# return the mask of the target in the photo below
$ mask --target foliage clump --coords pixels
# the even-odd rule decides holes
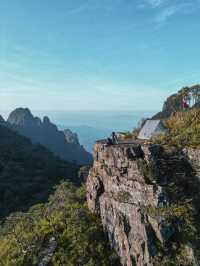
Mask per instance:
[[[173,204],[169,206],[154,208],[156,207],[149,206],[145,208],[145,213],[155,219],[163,219],[174,229],[176,229],[176,232],[177,240],[181,242],[186,244],[191,241],[195,238],[197,233],[196,231],[194,217],[195,210],[191,203],[186,201],[187,202],[182,202]]]
[[[153,118],[154,119],[165,119],[171,116],[174,112],[178,112],[182,111],[186,109],[198,107],[200,106],[200,84],[197,84],[190,87],[184,87],[176,93],[168,97],[163,106],[163,107],[162,111],[156,114]],[[184,107],[183,104],[185,102],[187,107]]]
[[[116,199],[120,202],[126,203],[130,201],[128,200],[130,200],[132,196],[131,195],[128,191],[119,191],[117,194],[117,195]]]
[[[96,216],[90,213],[85,204],[85,193],[84,188],[77,189],[69,183],[65,182],[57,187],[55,194],[50,197],[48,203],[35,205],[30,209],[28,213],[20,213],[12,214],[1,228],[0,241],[0,265],[15,266],[30,266],[37,265],[41,262],[42,253],[50,239],[54,238],[57,244],[56,251],[51,255],[51,266],[72,266],[76,265],[91,266],[104,266],[119,265],[115,255],[110,249],[107,238],[104,235],[100,221]]]
[[[153,140],[153,142],[162,144],[170,146],[176,146],[180,148],[184,147],[199,148],[200,146],[200,110],[199,108],[195,108],[188,111],[182,112],[178,112],[171,115],[165,122],[165,124],[168,130],[168,132],[155,137]]]
[[[139,171],[143,174],[145,181],[149,184],[153,183],[154,181],[155,183],[156,177],[156,172],[154,168],[150,165],[148,165],[146,161],[144,159],[140,158],[141,159],[137,159],[137,164]]]

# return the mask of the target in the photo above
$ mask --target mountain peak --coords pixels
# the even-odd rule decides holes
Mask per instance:
[[[44,116],[43,121],[44,124],[50,124],[51,122],[49,118],[50,117]]]
[[[70,131],[69,129],[64,132],[59,130],[55,124],[53,124],[47,116],[44,116],[43,120],[37,117],[34,117],[31,112],[28,108],[17,108],[10,114],[7,121],[9,126],[20,133],[22,135],[30,138],[33,143],[38,143],[44,146],[61,158],[67,160],[71,161],[75,161],[81,165],[90,164],[92,161],[92,157],[90,153],[89,153],[80,145],[77,134]]]
[[[31,112],[28,108],[18,108],[16,109],[12,112],[11,113],[8,118],[7,122],[11,124],[12,125],[17,125],[32,124],[34,120],[34,118]]]

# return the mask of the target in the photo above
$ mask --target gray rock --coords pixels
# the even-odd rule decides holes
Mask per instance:
[[[155,185],[146,183],[143,175],[138,168],[137,160],[144,157],[141,147],[135,146],[117,146],[103,147],[101,143],[94,145],[94,158],[96,158],[87,180],[87,200],[90,210],[100,215],[102,220],[103,225],[108,234],[111,244],[115,249],[120,257],[122,265],[132,266],[134,257],[138,266],[147,265],[151,265],[151,256],[157,252],[154,246],[149,244],[151,238],[147,229],[147,225],[154,230],[161,240],[164,242],[159,226],[159,222],[151,218],[152,226],[147,216],[142,213],[141,209],[150,206],[154,207],[158,206],[159,198],[163,191],[162,187],[158,185],[155,190]]]
[[[78,145],[80,145],[79,141],[78,136],[77,134],[72,132],[71,130],[67,129],[65,131],[64,129],[64,134],[67,142],[71,144]]]
[[[168,247],[171,243],[171,238],[175,233],[174,224],[169,224],[167,220],[158,214],[151,213],[151,210],[157,210],[160,208],[168,208],[170,199],[167,194],[166,185],[171,178],[172,182],[175,174],[179,180],[179,173],[175,171],[182,171],[185,173],[189,170],[191,175],[191,170],[187,165],[182,154],[177,151],[177,153],[173,152],[171,154],[165,153],[162,147],[158,145],[144,145],[140,147],[135,144],[125,144],[106,146],[100,141],[96,143],[93,150],[94,162],[93,166],[90,171],[87,181],[87,201],[89,209],[94,213],[98,214],[101,218],[103,226],[108,235],[111,245],[115,249],[121,260],[122,266],[132,266],[136,264],[138,266],[153,266],[153,258],[159,255],[159,251],[158,246],[162,248],[165,255],[168,251]],[[145,166],[154,167],[156,171],[151,173],[152,177],[151,181],[147,180],[145,171],[142,171],[137,163],[142,161]],[[190,151],[186,155],[194,161],[198,157],[198,164],[200,167],[200,152]]]
[[[42,249],[39,255],[39,259],[38,266],[48,266],[51,261],[53,255],[57,247],[57,242],[55,238],[53,237],[51,237],[48,242],[45,248],[43,248],[43,251]]]
[[[71,132],[67,131],[64,133],[63,131],[59,131],[57,127],[51,122],[49,118],[45,116],[42,121],[39,117],[34,117],[28,108],[18,108],[11,113],[8,118],[7,123],[11,128],[17,131],[21,134],[31,139],[32,143],[38,143],[44,146],[57,155],[63,159],[70,161],[74,161],[81,165],[88,165],[92,163],[92,155],[85,150],[83,146],[79,145],[78,136]],[[68,137],[66,136],[68,132]]]

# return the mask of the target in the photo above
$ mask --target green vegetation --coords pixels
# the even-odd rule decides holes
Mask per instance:
[[[179,112],[184,110],[183,109],[198,107],[200,106],[200,84],[196,84],[196,85],[189,87],[184,87],[175,94],[174,94],[169,97],[168,97],[163,106],[163,110],[155,115],[153,118],[156,119],[165,119],[175,112]],[[185,108],[183,108],[183,101],[186,103],[187,107]]]
[[[178,93],[178,95],[179,95],[187,101],[190,107],[192,104],[192,106],[197,105],[200,101],[200,84],[195,84],[197,85],[194,85],[190,87],[185,87],[181,89]]]
[[[109,243],[104,233],[99,219],[88,211],[85,201],[85,191],[83,187],[79,188],[84,177],[82,175],[78,175],[79,167],[75,164],[64,161],[60,159],[43,147],[39,145],[34,145],[27,139],[6,127],[0,126],[0,217],[1,221],[0,232],[0,266],[30,266],[37,265],[44,260],[50,260],[48,265],[55,266],[103,266],[120,265],[114,253],[110,250]],[[67,180],[73,183],[70,183],[61,180]],[[54,187],[59,184],[56,189]]]
[[[197,222],[198,223],[197,217],[197,213],[192,203],[187,201],[183,202],[179,202],[175,204],[171,204],[170,206],[160,207],[155,208],[151,206],[146,207],[142,210],[144,214],[149,216],[156,220],[162,221],[162,225],[165,227],[162,233],[165,239],[164,245],[157,239],[156,243],[157,255],[153,259],[153,265],[156,266],[162,265],[167,266],[174,266],[178,265],[183,266],[194,266],[194,254],[189,251],[189,247],[193,247],[196,252],[195,256],[199,256],[198,230]],[[165,247],[167,247],[167,253],[165,248]]]
[[[188,161],[181,156],[181,152],[174,147],[167,147],[167,149],[163,148],[161,153],[157,155],[156,161],[157,171],[157,181],[162,183],[162,178],[165,177],[163,181],[168,180],[164,183],[165,191],[169,201],[168,203],[161,204],[162,207],[155,208],[147,207],[144,212],[155,219],[162,220],[164,224],[166,236],[171,238],[166,240],[167,254],[164,245],[161,250],[159,248],[160,255],[157,256],[158,264],[164,263],[160,265],[186,265],[184,266],[193,265],[189,262],[188,253],[182,251],[188,246],[192,246],[195,252],[195,255],[199,260],[200,256],[200,243],[199,239],[200,233],[200,208],[199,204],[200,194],[200,183],[198,178],[196,175],[194,170]],[[173,235],[169,233],[173,231]]]
[[[180,248],[178,252],[175,250],[174,251],[176,252],[176,256],[171,256],[169,255],[165,257],[157,257],[153,259],[153,265],[156,266],[194,266],[198,264],[194,264],[194,262],[186,255],[187,249],[185,246],[180,246]]]
[[[117,193],[116,200],[118,200],[119,202],[126,203],[131,199],[131,194],[129,192],[125,191],[120,191]]]
[[[123,134],[122,132],[120,138],[123,140],[127,140],[132,139],[132,135],[131,132],[124,132]]]
[[[139,171],[143,174],[145,181],[149,184],[150,184],[154,181],[155,181],[157,176],[156,169],[155,169],[151,166],[147,164],[147,162],[143,159],[139,158],[141,159],[137,159],[137,164]]]
[[[50,197],[48,203],[35,205],[30,209],[28,213],[16,213],[8,217],[0,232],[0,266],[28,266],[37,265],[43,259],[42,252],[48,245],[50,239],[54,238],[57,244],[55,251],[50,255],[51,261],[51,266],[73,266],[77,265],[84,266],[117,266],[119,263],[114,253],[110,250],[108,242],[103,232],[99,219],[94,215],[90,213],[85,204],[85,193],[84,188],[77,189],[69,183],[65,182],[58,186],[53,196]]]
[[[153,142],[162,144],[170,146],[176,146],[182,148],[182,147],[186,147],[199,148],[200,146],[200,110],[199,108],[195,108],[188,111],[175,113],[169,118],[167,119],[165,123],[167,128],[168,128],[168,132],[164,134],[162,134],[158,136],[153,139]]]
[[[69,180],[76,184],[82,183],[77,174],[79,167],[75,164],[64,161],[55,156],[45,148],[39,145],[34,145],[27,139],[19,135],[6,127],[0,126],[0,219],[15,211],[25,211],[32,205],[46,201],[53,190],[54,186],[64,179]]]
[[[163,207],[159,207],[157,208],[149,206],[145,208],[145,213],[155,219],[159,219],[162,218],[164,219],[166,224],[169,224],[172,228],[172,229],[176,229],[177,230],[176,235],[180,242],[186,244],[192,241],[196,236],[197,231],[196,231],[194,219],[194,215],[195,211],[191,203],[187,202],[181,202],[179,203],[173,204],[169,206]],[[171,226],[175,223],[175,227]]]

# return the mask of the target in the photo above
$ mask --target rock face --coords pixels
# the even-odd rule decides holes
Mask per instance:
[[[144,217],[140,208],[147,206],[157,206],[159,202],[159,198],[162,193],[162,186],[148,185],[139,169],[135,159],[144,159],[144,152],[138,147],[127,147],[115,146],[105,147],[100,144],[96,144],[94,148],[94,165],[87,181],[87,199],[90,210],[101,215],[102,221],[105,228],[108,233],[111,244],[115,247],[121,259],[123,265],[134,265],[133,261],[137,260],[137,265],[150,265],[150,258],[154,252],[153,241],[154,236],[152,232],[156,233],[163,242],[163,238],[157,221],[148,221],[148,217]]]
[[[199,180],[200,180],[200,150],[198,149],[197,149],[188,148],[183,150],[184,155],[186,156],[188,160],[191,164],[196,175]]]
[[[11,113],[8,118],[7,123],[13,129],[17,131],[21,134],[31,139],[33,143],[37,143],[41,144],[46,147],[57,155],[63,159],[76,162],[79,164],[84,165],[91,164],[92,160],[91,154],[86,151],[79,143],[77,135],[71,132],[67,131],[64,133],[63,131],[59,131],[56,126],[52,123],[48,117],[44,117],[43,121],[39,118],[33,116],[29,109],[25,108],[18,108]]]
[[[157,145],[147,146],[142,146],[135,144],[124,144],[108,146],[100,142],[95,144],[94,149],[94,163],[93,167],[90,171],[87,181],[87,201],[90,210],[100,216],[105,230],[108,234],[111,245],[113,246],[121,259],[122,266],[147,266],[154,265],[153,260],[158,254],[161,246],[167,247],[165,251],[168,255],[171,239],[175,233],[175,229],[162,217],[150,215],[148,210],[165,207],[169,205],[170,199],[166,189],[166,185],[169,181],[170,177],[174,179],[175,166],[180,173],[180,169],[186,173],[186,168],[190,168],[185,161],[184,155],[180,155],[177,160],[177,154],[169,156],[163,155],[162,147]],[[155,171],[151,172],[147,169],[150,165]],[[189,252],[193,254],[191,250]]]
[[[65,130],[64,131],[65,138],[68,143],[76,145],[80,145],[79,141],[78,136],[77,134],[72,132],[71,130],[67,129]]]
[[[38,266],[48,266],[50,263],[53,256],[53,254],[55,251],[57,247],[57,242],[53,236],[52,238],[50,238],[48,242],[46,247],[41,251],[39,255],[39,259]]]
[[[5,121],[1,115],[0,116],[0,124],[4,124],[5,122]]]
[[[167,118],[174,112],[181,111],[181,104],[182,100],[181,91],[176,94],[174,94],[167,98],[163,105],[162,111],[153,116],[153,119],[163,119]]]

